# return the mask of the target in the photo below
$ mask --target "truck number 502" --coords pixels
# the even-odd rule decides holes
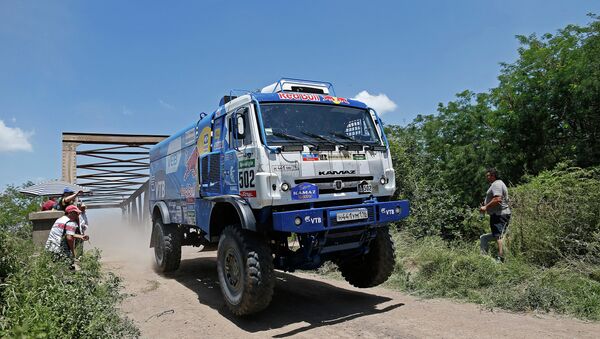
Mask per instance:
[[[255,186],[254,180],[255,178],[255,174],[254,170],[249,170],[247,171],[243,171],[239,172],[239,187],[243,189],[244,188],[256,187]]]

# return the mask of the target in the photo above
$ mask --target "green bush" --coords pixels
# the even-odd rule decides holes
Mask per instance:
[[[0,283],[10,274],[17,271],[19,268],[24,266],[29,259],[29,254],[33,252],[32,248],[33,246],[32,242],[24,239],[9,232],[0,231]],[[2,300],[0,295],[0,301]]]
[[[534,266],[517,257],[509,257],[505,264],[497,264],[491,257],[480,255],[477,242],[467,243],[461,242],[449,243],[437,237],[428,237],[417,240],[407,233],[394,233],[394,239],[396,246],[396,267],[393,275],[388,281],[387,285],[427,297],[449,297],[479,303],[491,307],[498,307],[515,311],[551,311],[570,314],[586,319],[600,320],[600,282],[574,270],[569,266],[557,266],[547,269]]]
[[[0,195],[0,243],[0,338],[27,337],[72,338],[138,337],[139,333],[130,320],[122,316],[117,307],[123,297],[120,293],[120,280],[115,275],[102,272],[97,251],[86,253],[82,259],[80,271],[70,271],[68,263],[53,260],[52,255],[44,251],[40,252],[34,246],[31,239],[31,226],[27,219],[28,213],[39,209],[39,199],[27,197],[17,192],[19,187],[9,186]]]
[[[119,293],[120,279],[112,274],[106,274],[101,271],[98,251],[86,253],[81,259],[81,271],[71,271],[65,261],[55,261],[49,253],[45,252],[34,255],[6,279],[2,293],[4,303],[0,317],[0,337],[48,337],[52,338],[111,337],[138,337],[139,333],[130,320],[122,317],[117,307],[123,296]]]
[[[600,265],[600,205],[600,167],[586,169],[570,168],[560,164],[555,170],[543,172],[539,175],[530,179],[528,183],[516,187],[511,190],[511,201],[513,213],[511,228],[510,247],[513,253],[534,264],[547,267],[553,266],[560,261],[575,262],[580,261],[594,265]]]

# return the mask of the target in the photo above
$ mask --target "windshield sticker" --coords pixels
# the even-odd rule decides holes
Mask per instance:
[[[247,159],[245,160],[240,160],[239,163],[239,169],[241,169],[255,167],[255,159]]]
[[[319,156],[318,154],[304,153],[303,152],[302,157],[303,161],[317,161],[319,160]]]
[[[353,160],[366,160],[366,155],[364,154],[353,154],[352,156]]]
[[[351,158],[349,154],[329,154],[331,155],[324,154],[320,154],[320,160],[350,160]]]
[[[348,100],[346,98],[331,96],[322,96],[322,98],[324,101],[328,101],[332,102],[336,104],[344,103],[345,104],[349,104]]]
[[[315,199],[319,197],[318,186],[313,184],[307,183],[302,183],[298,185],[291,189],[291,196],[292,200],[300,200]]]
[[[279,99],[284,100],[308,101],[317,102],[327,101],[336,104],[344,103],[345,104],[349,104],[348,99],[342,97],[338,97],[327,95],[325,96],[317,94],[298,93],[280,92],[276,94],[278,94]]]
[[[297,163],[294,163],[290,164],[286,164],[276,165],[272,165],[271,168],[273,172],[294,172],[299,171],[299,164]]]
[[[256,190],[252,190],[248,191],[240,191],[239,195],[242,197],[247,198],[252,198],[257,196]]]
[[[273,135],[273,131],[272,128],[265,128],[265,131],[266,135]]]
[[[321,96],[317,94],[295,93],[280,93],[282,92],[278,93],[279,99],[290,100],[312,101],[316,101],[317,102],[321,101]]]

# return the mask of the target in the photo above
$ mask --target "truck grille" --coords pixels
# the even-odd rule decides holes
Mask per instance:
[[[220,154],[216,153],[211,153],[201,158],[201,188],[203,192],[208,193],[217,193],[221,192],[221,179],[220,175],[221,171],[221,165]]]

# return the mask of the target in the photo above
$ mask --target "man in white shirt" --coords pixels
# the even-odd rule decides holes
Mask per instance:
[[[61,256],[64,256],[68,258],[74,258],[75,254],[75,239],[89,240],[89,236],[75,233],[79,223],[79,215],[81,212],[75,205],[70,205],[66,207],[64,216],[56,220],[50,231],[45,248],[49,251]]]
[[[503,181],[499,179],[498,173],[495,168],[489,168],[486,172],[486,178],[490,185],[489,189],[487,190],[484,205],[480,207],[480,212],[490,214],[490,223],[491,233],[484,234],[480,238],[480,246],[482,253],[487,254],[489,241],[496,239],[498,246],[498,261],[504,262],[503,243],[503,238],[507,231],[511,213],[508,203],[509,200],[507,187]]]

